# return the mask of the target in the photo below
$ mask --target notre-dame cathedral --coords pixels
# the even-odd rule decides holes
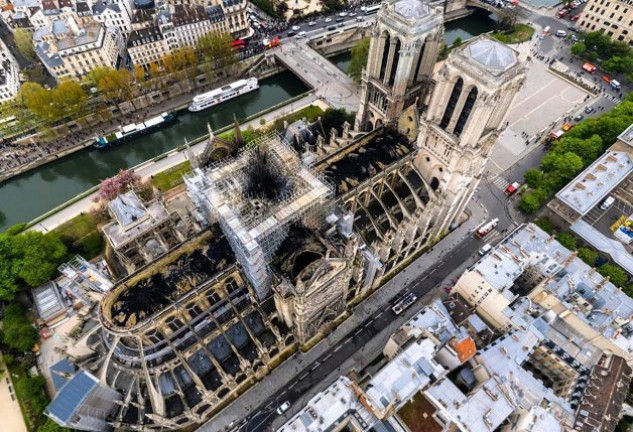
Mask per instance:
[[[177,429],[204,422],[297,349],[323,337],[350,306],[380,287],[383,278],[400,270],[406,261],[465,219],[465,208],[480,180],[484,166],[505,123],[505,115],[525,79],[525,65],[516,51],[484,34],[452,50],[443,62],[436,64],[444,36],[442,9],[423,0],[390,0],[383,3],[372,32],[368,62],[362,78],[360,104],[353,127],[346,123],[341,134],[309,140],[302,129],[283,134],[274,133],[244,144],[239,133],[231,144],[211,135],[202,156],[191,156],[194,169],[178,192],[144,203],[131,192],[110,206],[114,221],[103,229],[113,251],[112,257],[130,272],[101,300],[99,312],[100,325],[79,340],[75,362],[97,380],[94,388],[109,392],[110,408],[91,409],[89,396],[68,426],[98,431],[120,428],[145,431]]]

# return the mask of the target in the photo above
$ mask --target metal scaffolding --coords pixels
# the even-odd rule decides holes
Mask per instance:
[[[274,132],[252,141],[238,156],[220,161],[204,170],[197,170],[185,179],[192,201],[201,207],[200,211],[210,217],[217,219],[246,275],[261,299],[267,297],[271,290],[269,263],[277,250],[286,237],[291,224],[300,224],[317,230],[323,225],[325,216],[333,203],[334,188],[322,175],[303,164],[299,156],[278,133]]]

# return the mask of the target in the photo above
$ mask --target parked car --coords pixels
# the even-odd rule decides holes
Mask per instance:
[[[306,36],[306,32],[304,31],[302,31],[300,32],[296,35],[297,40],[298,39],[300,39],[305,37]]]
[[[288,31],[287,36],[290,37],[294,36],[297,33],[294,31]]]
[[[344,19],[339,17],[339,18],[336,19],[336,22],[340,22],[344,21]]]
[[[311,21],[307,24],[310,26],[315,26],[316,24],[316,22],[315,21]]]
[[[336,26],[333,25],[326,28],[328,29],[326,30],[331,31],[336,30]]]
[[[574,121],[579,122],[583,120],[584,118],[585,117],[581,114],[579,114],[574,117]]]
[[[559,30],[556,32],[556,36],[559,37],[564,38],[566,36],[566,32],[563,30]]]
[[[300,30],[301,27],[297,25],[293,25],[291,29],[296,32],[296,31]]]
[[[565,17],[568,14],[568,10],[564,9],[562,9],[558,11],[557,14],[558,17],[561,18]]]
[[[611,196],[608,196],[602,203],[600,207],[601,210],[606,210],[615,202],[615,198]]]
[[[286,401],[280,405],[277,409],[277,413],[280,415],[281,415],[288,410],[290,406],[290,402],[288,401]]]
[[[332,18],[330,17],[326,17],[328,18],[324,18],[326,19],[323,21],[327,23],[332,22]]]
[[[580,14],[575,14],[577,15],[574,15],[570,17],[570,21],[576,21],[580,18]]]
[[[339,15],[340,17],[344,17],[348,15],[348,13],[346,12],[340,12]]]
[[[485,256],[492,248],[492,246],[488,243],[486,243],[483,247],[479,249],[478,254],[481,256]]]
[[[594,108],[590,106],[587,106],[585,109],[585,113],[588,114],[592,113],[594,110]]]

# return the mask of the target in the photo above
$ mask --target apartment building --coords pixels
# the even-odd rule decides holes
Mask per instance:
[[[201,37],[211,32],[225,32],[226,28],[224,20],[224,16],[221,12],[221,8],[212,6],[206,8],[201,5],[175,5],[170,14],[173,34],[173,41],[175,41],[177,47],[190,46],[194,46]]]
[[[13,98],[19,90],[20,84],[18,63],[2,40],[0,40],[0,103]]]
[[[38,29],[34,32],[34,40],[36,53],[49,72],[57,80],[69,77],[74,77],[79,79],[93,69],[100,66],[117,67],[123,44],[123,39],[118,29],[114,27],[107,28],[101,23],[93,21],[80,26],[75,18],[71,17],[64,21],[60,20],[52,22],[51,26]]]
[[[127,50],[133,65],[142,66],[146,68],[153,62],[157,62],[165,55],[169,53],[170,49],[167,41],[156,25],[151,26],[132,31],[127,41]]]
[[[615,41],[624,41],[633,47],[633,0],[589,0],[585,8],[579,21],[579,25],[583,31],[602,31],[609,36]]]

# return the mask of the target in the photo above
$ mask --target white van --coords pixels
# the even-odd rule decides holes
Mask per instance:
[[[564,37],[566,36],[566,32],[563,30],[559,30],[556,32],[556,36],[559,37]]]
[[[621,87],[620,83],[616,80],[611,80],[610,83],[611,87],[617,90],[619,90]]]
[[[297,39],[300,39],[305,37],[306,35],[306,31],[303,31],[299,32],[296,36]]]
[[[482,256],[486,255],[492,248],[492,247],[490,244],[486,243],[478,252],[479,255]]]
[[[615,201],[615,200],[612,196],[608,196],[602,203],[600,206],[600,209],[603,210],[603,211],[608,209]]]

